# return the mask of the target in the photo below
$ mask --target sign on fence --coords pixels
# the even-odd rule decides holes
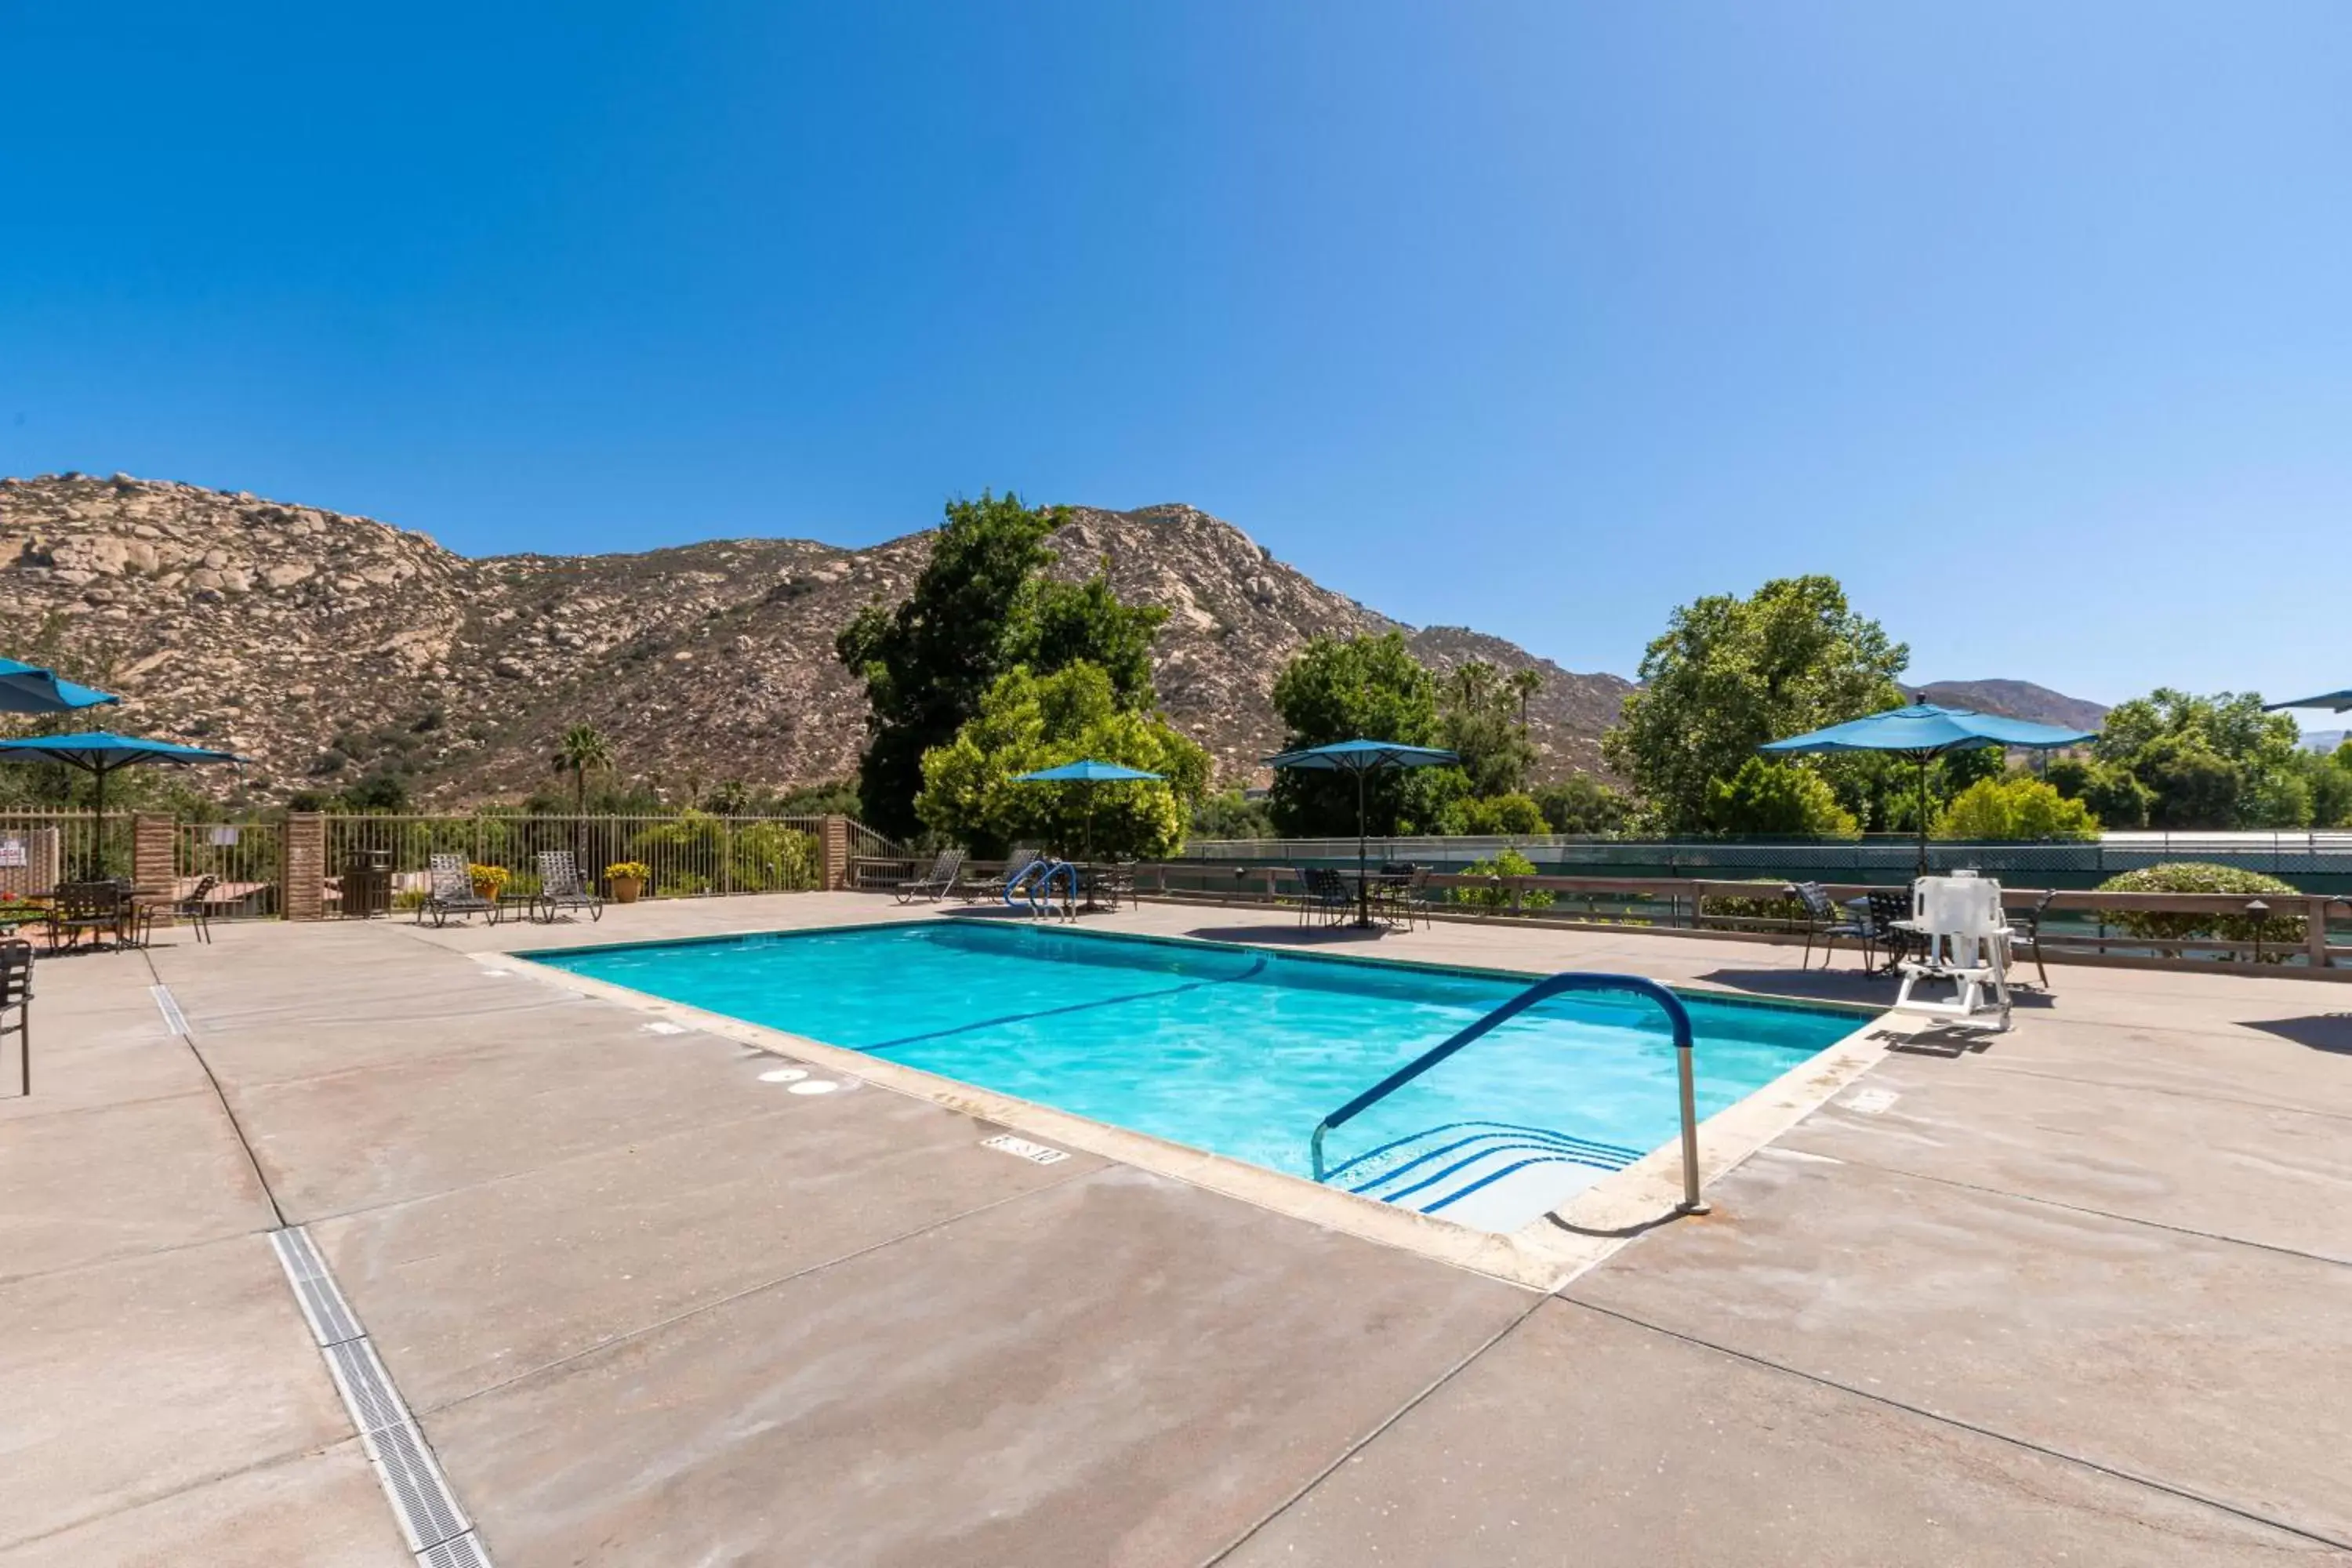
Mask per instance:
[[[22,868],[29,866],[29,847],[24,837],[16,834],[0,835],[0,868]]]

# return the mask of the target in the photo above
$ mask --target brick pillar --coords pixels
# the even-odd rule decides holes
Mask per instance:
[[[839,815],[828,815],[824,820],[820,839],[820,886],[824,890],[843,890],[852,886],[849,818]]]
[[[173,817],[139,814],[133,818],[132,884],[140,889],[170,890],[175,876],[175,821]]]
[[[326,837],[323,815],[316,813],[289,813],[281,830],[281,909],[287,921],[320,921],[325,919]]]

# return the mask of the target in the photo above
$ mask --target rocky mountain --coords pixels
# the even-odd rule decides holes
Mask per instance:
[[[593,723],[611,737],[625,773],[675,791],[728,779],[776,787],[849,773],[863,739],[864,696],[832,655],[834,635],[866,602],[901,596],[928,556],[927,531],[858,551],[782,538],[719,541],[625,555],[463,558],[421,534],[367,519],[181,484],[67,475],[0,479],[0,652],[53,663],[125,696],[115,727],[225,746],[257,759],[247,784],[265,800],[397,767],[418,800],[451,804],[523,794],[546,783],[555,738],[571,723]],[[1283,665],[1310,636],[1403,628],[1423,659],[1442,670],[1470,658],[1541,668],[1547,679],[1529,712],[1546,777],[1599,764],[1597,739],[1631,686],[1616,676],[1571,673],[1502,640],[1457,627],[1410,628],[1312,582],[1227,523],[1183,505],[1118,511],[1077,508],[1056,537],[1057,572],[1076,577],[1105,565],[1119,595],[1171,611],[1158,648],[1158,686],[1169,716],[1211,749],[1225,783],[1249,783],[1281,736],[1269,692]]]
[[[1934,682],[1907,689],[1917,700],[2081,731],[2097,731],[2109,710],[2105,705],[2070,697],[2031,682],[1999,679],[1991,679]]]

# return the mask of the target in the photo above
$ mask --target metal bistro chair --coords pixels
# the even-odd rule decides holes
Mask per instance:
[[[2030,909],[2010,912],[2006,917],[2010,933],[2008,940],[2012,948],[2021,944],[2030,950],[2040,981],[2040,989],[2047,991],[2049,984],[2042,949],[2042,927],[2043,919],[2058,894],[2057,889],[2043,891]]]
[[[215,875],[207,874],[200,878],[187,894],[170,900],[169,908],[173,920],[188,922],[199,943],[210,943],[211,895],[219,881]]]
[[[1346,879],[1337,869],[1308,867],[1298,868],[1303,889],[1300,914],[1304,925],[1311,915],[1319,918],[1321,924],[1331,925],[1355,910],[1356,899]]]
[[[1810,967],[1810,954],[1817,939],[1824,947],[1824,969],[1828,969],[1833,952],[1832,942],[1842,936],[1861,942],[1864,970],[1872,966],[1874,933],[1870,921],[1840,907],[1829,895],[1822,884],[1810,881],[1790,884],[1793,892],[1803,907],[1807,921],[1804,955],[1801,960],[1801,970]]]
[[[1425,927],[1433,923],[1429,897],[1430,867],[1410,863],[1393,862],[1383,865],[1372,887],[1370,902],[1375,916],[1387,925],[1411,931],[1416,916]]]
[[[32,944],[20,939],[0,940],[0,1040],[13,1033],[17,1037],[19,1047],[21,1096],[29,1097],[29,1004],[32,998],[31,980],[34,954]]]
[[[1906,923],[1913,920],[1913,894],[1907,889],[1880,889],[1867,895],[1868,941],[1886,955],[1885,964],[1874,966],[1874,973],[1895,974],[1903,962],[1925,948],[1925,941]]]
[[[58,884],[54,890],[48,920],[48,934],[51,950],[77,948],[87,935],[95,948],[110,936],[119,943],[123,941],[129,908],[127,890],[117,881],[104,880]]]

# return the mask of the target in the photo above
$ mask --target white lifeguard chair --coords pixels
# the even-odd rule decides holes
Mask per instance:
[[[1914,883],[1914,916],[1908,923],[1926,944],[1923,956],[1900,963],[1903,978],[1893,1010],[1970,1026],[1988,1026],[2002,1031],[2011,1026],[2011,1001],[2005,977],[2010,931],[1998,882],[1974,876],[1922,878]],[[1914,990],[1921,980],[1949,981],[1957,987],[1951,1001],[1914,1000]]]

